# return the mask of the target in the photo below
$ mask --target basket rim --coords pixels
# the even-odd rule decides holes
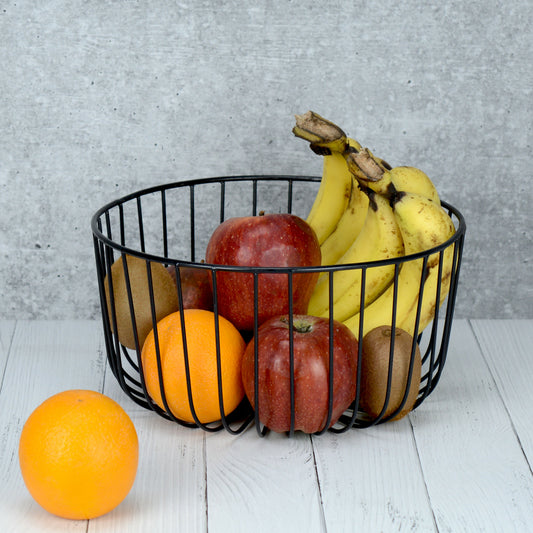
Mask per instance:
[[[114,249],[122,255],[131,255],[149,261],[162,263],[178,267],[187,266],[214,271],[229,271],[255,273],[276,273],[325,272],[403,263],[439,253],[463,237],[466,231],[466,222],[464,217],[458,209],[445,201],[441,200],[442,207],[447,210],[457,218],[457,225],[454,234],[447,240],[438,246],[413,254],[375,261],[327,265],[292,267],[252,267],[214,264],[180,259],[147,253],[140,250],[124,246],[104,235],[98,226],[98,222],[104,213],[119,205],[150,194],[176,188],[216,183],[238,181],[281,181],[320,182],[322,176],[304,175],[274,174],[245,174],[188,179],[176,181],[144,188],[115,199],[105,204],[96,211],[91,218],[91,227],[94,239],[99,241]]]

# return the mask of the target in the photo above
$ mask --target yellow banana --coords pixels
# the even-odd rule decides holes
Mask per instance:
[[[328,265],[335,264],[342,256],[356,239],[364,224],[368,207],[368,197],[361,189],[358,182],[350,172],[345,163],[344,170],[348,174],[352,180],[352,186],[349,200],[345,210],[331,233],[323,242],[321,246],[322,258],[322,265]],[[359,144],[354,140],[349,138],[348,141],[349,146],[356,149]]]
[[[343,214],[339,220],[334,230],[325,240],[321,245],[322,261],[322,265],[333,265],[339,260],[357,238],[363,227],[367,213],[368,207],[368,196],[361,189],[357,180],[351,175],[353,182],[349,201]]]
[[[421,318],[418,333],[431,321],[437,304],[436,297],[436,288],[439,283],[439,263],[442,263],[440,304],[447,295],[453,260],[453,246],[449,246],[441,253],[432,254],[425,265],[423,258],[406,260],[401,266],[396,283],[391,284],[381,296],[364,309],[362,332],[363,336],[377,326],[392,324],[393,306],[396,300],[396,325],[414,335],[416,318],[421,286],[423,286],[423,294],[421,306]],[[455,232],[454,224],[445,210],[433,201],[417,193],[398,193],[391,199],[393,207],[404,242],[406,256],[422,252],[446,242]],[[343,322],[359,337],[361,315],[357,313]]]
[[[321,180],[318,192],[307,218],[308,223],[316,233],[319,242],[321,245],[334,230],[347,207],[350,197],[353,184],[352,174],[348,171],[343,155],[337,152],[332,152],[331,155],[324,156],[323,171]]]
[[[354,242],[337,262],[337,264],[348,264],[383,260],[401,256],[404,252],[404,245],[395,215],[388,199],[369,190],[365,192],[369,199],[367,212],[363,228]],[[332,284],[333,296],[333,313],[336,320],[342,321],[359,311],[360,305],[362,285],[362,270],[358,268],[351,268],[322,275],[316,285],[309,304],[308,313],[317,316],[329,316],[329,277],[333,276]],[[364,306],[368,305],[384,291],[393,278],[395,269],[394,265],[384,265],[373,267],[366,270]]]
[[[440,199],[436,187],[429,177],[421,170],[411,166],[398,166],[393,168],[389,171],[391,175],[391,180],[397,191],[411,192],[419,194],[432,200],[440,206]]]
[[[421,333],[434,318],[436,309],[441,306],[449,292],[454,258],[454,246],[449,246],[441,252],[431,255],[428,259],[424,271],[425,277],[422,294],[422,301],[420,305],[420,314],[417,334]],[[415,217],[424,217],[423,211],[404,209],[400,204],[395,213],[405,233],[410,232],[414,236],[418,228],[414,221]],[[437,246],[452,237],[455,232],[455,228],[449,216],[439,205],[438,217],[442,219],[442,233],[433,246]],[[419,304],[420,296],[405,315],[399,317],[398,326],[414,335],[415,331],[417,310]]]

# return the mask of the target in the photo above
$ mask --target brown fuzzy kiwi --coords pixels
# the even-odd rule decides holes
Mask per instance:
[[[363,339],[362,344],[360,403],[360,408],[374,418],[378,416],[383,408],[386,396],[389,367],[389,358],[392,329],[388,326],[380,326],[367,333]],[[399,328],[395,328],[395,335],[390,397],[383,418],[389,416],[400,406],[406,390],[412,348],[413,338],[409,333]],[[405,404],[400,412],[391,420],[398,420],[404,417],[413,407],[418,395],[421,378],[421,355],[417,342],[416,347],[409,393]]]
[[[132,256],[126,256],[133,304],[139,344],[141,350],[146,337],[153,327],[146,260]],[[119,342],[128,348],[135,349],[135,339],[122,256],[111,265],[114,301]],[[178,310],[178,299],[175,283],[164,265],[152,261],[150,264],[156,316],[157,321],[171,313]],[[111,303],[109,295],[109,283],[106,275],[104,284],[110,324],[113,331],[113,320],[111,312]]]

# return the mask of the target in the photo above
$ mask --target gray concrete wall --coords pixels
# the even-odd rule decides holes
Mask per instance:
[[[283,0],[251,3],[232,0],[161,1],[5,1],[0,4],[0,254],[0,318],[86,318],[99,316],[90,220],[94,211],[109,200],[147,186],[194,177],[249,173],[320,174],[322,162],[291,134],[295,114],[311,109],[341,124],[349,134],[394,165],[409,164],[422,168],[433,178],[443,198],[460,209],[466,217],[468,228],[456,317],[533,317],[531,148],[532,142],[532,13],[530,0],[487,0],[423,2],[387,0],[379,2],[311,2]]]

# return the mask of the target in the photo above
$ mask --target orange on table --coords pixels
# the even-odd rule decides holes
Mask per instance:
[[[206,424],[221,419],[221,410],[219,404],[215,326],[215,314],[211,311],[196,309],[187,309],[183,311],[192,395],[194,411],[199,421]],[[165,395],[170,411],[179,419],[186,422],[195,422],[189,404],[180,312],[175,312],[160,320],[157,325],[157,332]],[[228,414],[236,408],[244,397],[244,391],[241,378],[241,363],[246,344],[240,333],[234,325],[223,317],[219,316],[220,365],[224,414]],[[160,387],[154,331],[152,330],[147,337],[142,350],[143,373],[148,393],[155,403],[164,409],[164,404]]]
[[[112,510],[126,497],[134,483],[138,462],[138,440],[135,428],[129,416],[117,402],[99,392],[88,390],[68,390],[51,396],[34,410],[23,427],[19,443],[19,462],[25,484],[33,498],[47,511],[63,518],[80,520],[98,517]]]

